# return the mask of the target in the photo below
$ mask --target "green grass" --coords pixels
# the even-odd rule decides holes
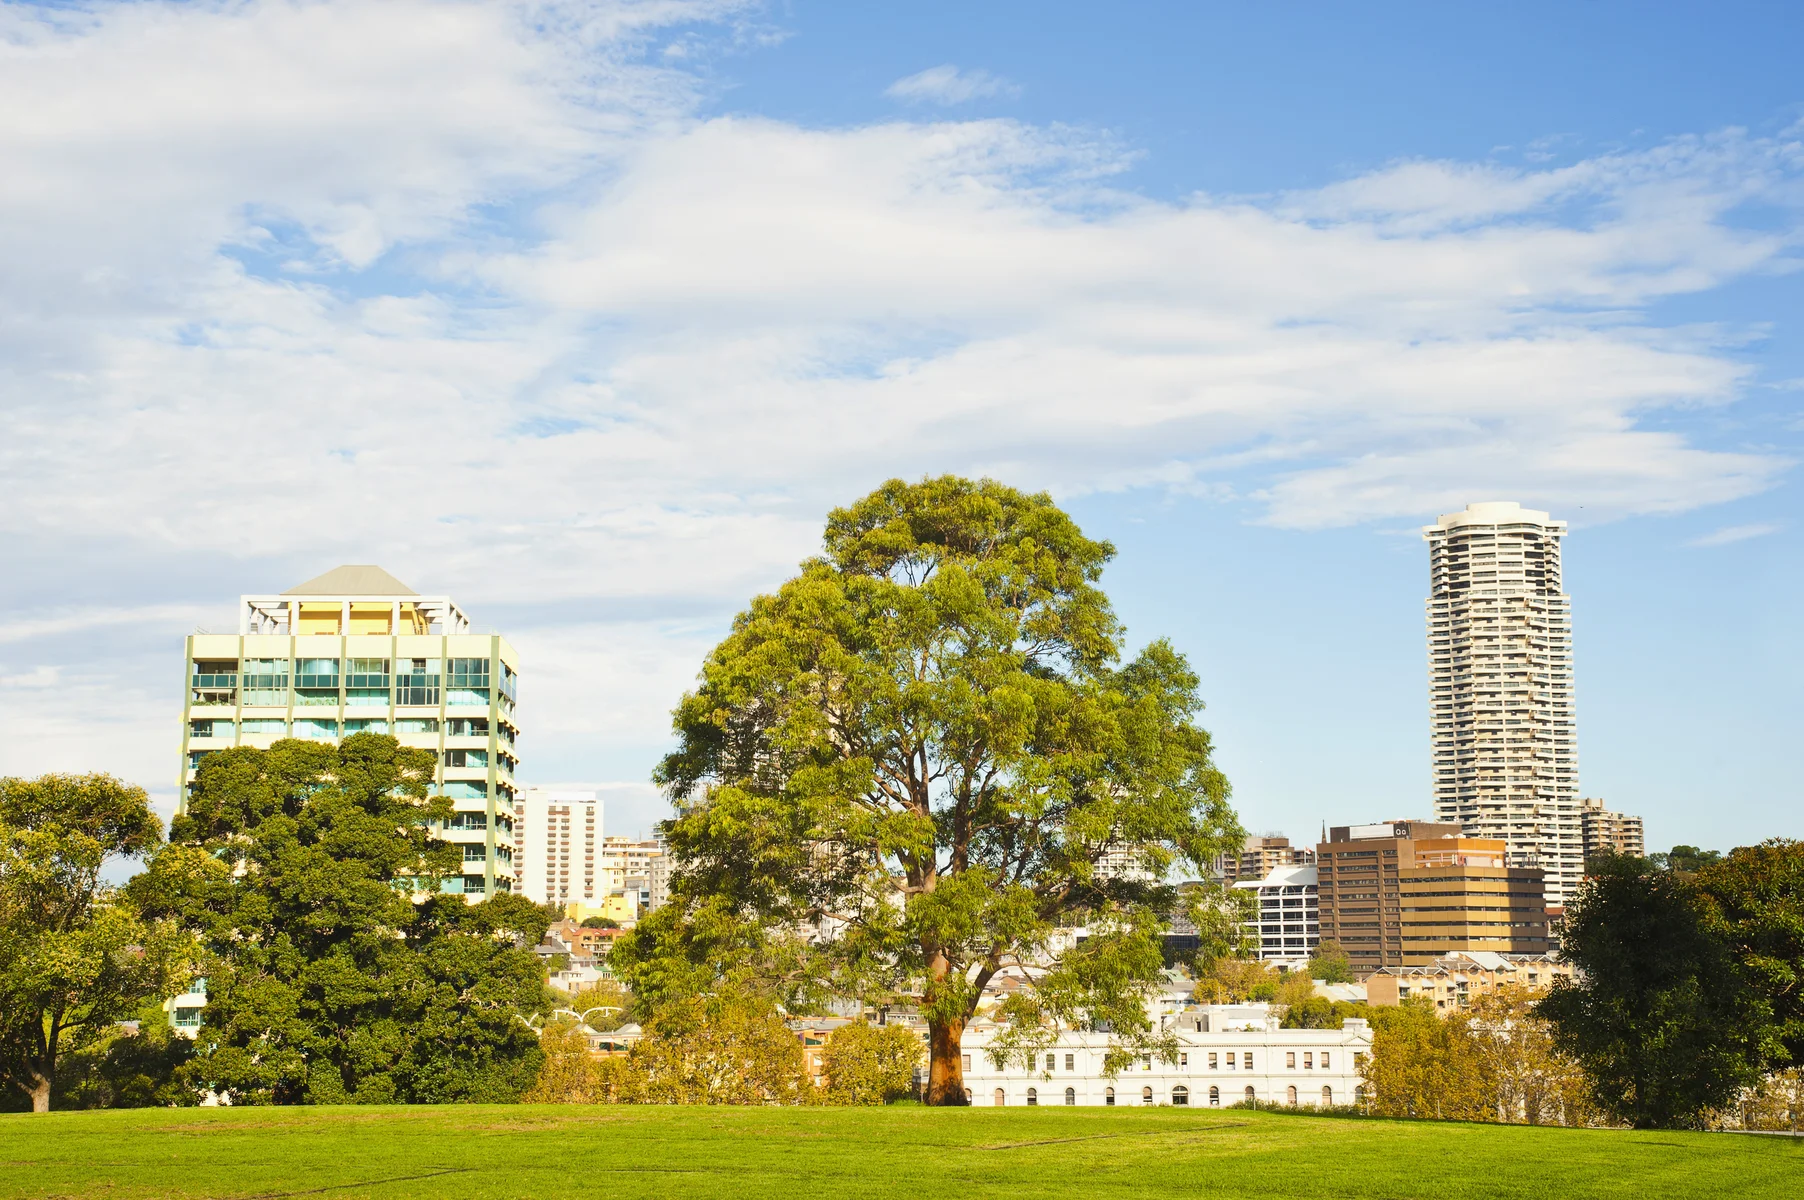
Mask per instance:
[[[352,1109],[134,1110],[0,1116],[0,1198],[292,1197],[476,1200],[567,1197],[814,1200],[830,1197],[1081,1197],[1316,1197],[1351,1200],[1409,1197],[1562,1200],[1572,1197],[1794,1197],[1804,1194],[1804,1145],[1792,1139],[1333,1119],[1228,1110],[1116,1109],[840,1109],[462,1106]]]

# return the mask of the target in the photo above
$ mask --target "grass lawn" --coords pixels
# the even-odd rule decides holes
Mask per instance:
[[[1804,1142],[1782,1138],[1327,1119],[1229,1110],[1011,1108],[998,1110],[458,1106],[330,1109],[143,1110],[0,1116],[0,1199],[57,1197],[375,1197],[408,1200],[569,1197],[814,1200],[829,1197],[1319,1197],[1348,1200],[1408,1197],[1562,1200],[1571,1197],[1804,1197]]]

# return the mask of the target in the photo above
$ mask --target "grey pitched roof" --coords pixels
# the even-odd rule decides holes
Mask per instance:
[[[286,596],[374,596],[378,595],[401,596],[414,596],[419,595],[380,567],[372,565],[342,565],[282,593]]]

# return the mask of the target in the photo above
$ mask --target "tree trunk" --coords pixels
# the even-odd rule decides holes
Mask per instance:
[[[48,1113],[51,1108],[51,1080],[46,1074],[40,1073],[36,1068],[30,1068],[30,1074],[33,1086],[30,1090],[34,1113]]]
[[[965,1026],[964,1020],[950,1021],[934,1018],[929,1018],[930,1068],[926,1103],[930,1105],[962,1106],[968,1104],[962,1078],[962,1036]]]

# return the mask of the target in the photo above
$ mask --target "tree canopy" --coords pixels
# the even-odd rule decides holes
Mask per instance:
[[[129,886],[143,908],[181,920],[201,938],[206,954],[208,1000],[198,1052],[186,1069],[196,1084],[225,1094],[235,1103],[361,1103],[515,1099],[534,1082],[542,1056],[536,1035],[520,1016],[550,1008],[542,967],[529,948],[543,938],[549,917],[545,909],[510,895],[470,905],[461,894],[441,894],[439,881],[461,875],[461,854],[435,832],[452,811],[448,799],[429,795],[435,764],[432,752],[402,747],[391,737],[358,733],[336,745],[296,740],[222,751],[205,758],[168,844]]]
[[[1035,987],[1032,1009],[1015,1008],[1024,1057],[1037,1025],[1108,1020],[1125,1045],[1151,1036],[1139,997],[1162,965],[1157,936],[1179,900],[1168,876],[1186,863],[1197,872],[1243,839],[1201,726],[1197,676],[1170,643],[1157,640],[1123,663],[1122,630],[1098,582],[1113,547],[1088,538],[1046,495],[1028,495],[993,482],[943,477],[912,484],[894,481],[828,518],[823,552],[773,594],[756,597],[703,664],[700,682],[674,713],[679,745],[656,771],[679,813],[665,828],[677,863],[672,902],[612,952],[639,997],[655,1001],[661,982],[705,977],[718,958],[697,957],[723,941],[781,951],[780,941],[726,932],[735,918],[753,919],[767,929],[807,929],[817,975],[843,990],[915,1000],[931,1026],[931,1101],[962,1103],[958,1040],[986,984],[1006,965],[1043,957],[1058,926],[1085,923],[1089,936]]]
[[[173,922],[146,920],[128,900],[100,882],[101,868],[109,856],[140,857],[156,848],[162,833],[144,790],[104,775],[52,775],[34,779],[0,778],[0,1073],[29,1098],[35,1111],[49,1110],[60,1056],[67,1046],[94,1043],[150,998],[167,993],[190,967],[192,943]]]

